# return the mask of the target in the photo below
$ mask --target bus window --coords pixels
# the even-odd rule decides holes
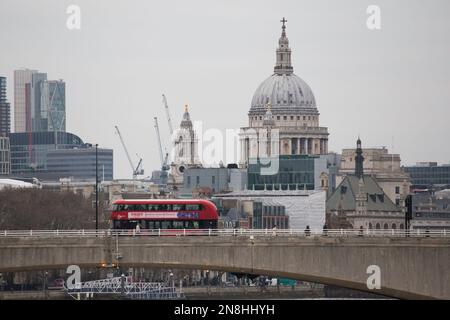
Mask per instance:
[[[121,221],[117,220],[114,220],[113,223],[113,228],[116,229],[121,229]]]
[[[149,204],[147,210],[150,211],[156,211],[158,210],[158,206],[154,204]]]
[[[140,221],[138,220],[130,220],[129,223],[130,227],[134,229],[139,222],[140,224]]]
[[[161,224],[160,221],[153,221],[154,223],[154,229],[160,229],[161,228]]]
[[[187,221],[186,224],[187,224],[186,228],[189,229],[199,229],[199,222],[197,221]]]
[[[205,221],[201,221],[201,227],[205,229],[216,229],[217,227],[217,223],[216,225],[215,221],[211,220],[207,220]]]
[[[186,207],[186,211],[200,211],[201,209],[201,205],[199,204],[187,204]]]
[[[182,211],[186,210],[186,206],[183,204],[174,204],[173,207],[173,211]]]
[[[183,229],[184,227],[184,221],[173,221],[173,229]]]
[[[155,221],[153,221],[149,220],[148,222],[147,220],[147,228],[150,229],[156,229],[155,226]]]
[[[165,204],[161,204],[159,205],[158,206],[158,211],[167,211],[171,210],[171,205]]]
[[[135,204],[134,206],[134,210],[137,211],[146,211],[148,210],[148,206],[144,204]]]
[[[161,221],[161,229],[172,229],[172,225],[171,221]]]
[[[115,204],[114,206],[113,204],[113,209],[111,210],[116,211],[125,211],[125,205],[121,204]]]

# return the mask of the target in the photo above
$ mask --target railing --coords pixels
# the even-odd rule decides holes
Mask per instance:
[[[170,236],[185,237],[183,236],[248,237],[306,237],[367,237],[402,238],[406,237],[417,238],[417,237],[424,238],[430,237],[437,238],[450,238],[450,230],[424,230],[418,229],[414,230],[394,229],[364,229],[366,230],[344,229],[314,230],[284,229],[180,229],[145,229],[137,230],[133,229],[125,230],[115,230],[111,229],[95,230],[6,230],[0,231],[0,238],[25,238],[29,237],[36,238],[86,237],[84,238],[119,236],[138,237],[149,236],[153,237]]]
[[[77,283],[69,288],[65,286],[65,289],[68,294],[75,299],[79,300],[82,294],[92,298],[94,294],[111,294],[122,295],[130,299],[179,299],[183,297],[182,293],[177,291],[175,286],[167,286],[166,284],[158,282],[133,282],[130,277],[118,277]]]

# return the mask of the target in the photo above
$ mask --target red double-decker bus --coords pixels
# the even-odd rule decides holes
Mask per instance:
[[[218,214],[216,206],[211,201],[203,200],[161,199],[151,199],[149,200],[118,200],[113,203],[111,217],[113,229],[135,229],[138,224],[140,229],[217,229]]]

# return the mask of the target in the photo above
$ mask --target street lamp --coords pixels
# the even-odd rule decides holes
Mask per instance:
[[[49,272],[45,271],[44,276],[44,283],[43,285],[44,297],[47,298],[47,287],[48,273]]]
[[[95,156],[96,162],[95,160],[96,165],[95,172],[96,172],[95,181],[95,190],[96,200],[95,204],[96,214],[96,232],[98,229],[98,144],[95,144]]]
[[[174,287],[174,275],[172,271],[170,269],[169,271],[169,285],[173,285],[171,286]]]

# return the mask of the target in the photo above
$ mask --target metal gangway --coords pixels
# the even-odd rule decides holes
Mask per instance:
[[[103,294],[114,295],[120,298],[136,300],[165,299],[184,299],[184,294],[180,291],[179,293],[174,285],[168,286],[160,282],[134,282],[131,277],[120,276],[122,277],[116,277],[91,281],[82,282],[73,284],[65,284],[65,290],[73,299],[80,300],[83,295],[87,299],[91,299],[96,295]]]

